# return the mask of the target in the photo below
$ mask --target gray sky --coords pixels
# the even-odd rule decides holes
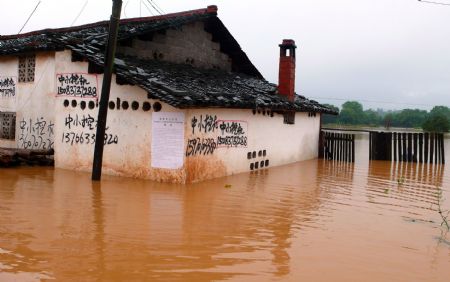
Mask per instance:
[[[426,4],[413,0],[281,0],[274,1],[238,0],[153,0],[165,12],[174,12],[205,7],[211,4],[218,5],[220,18],[235,37],[243,49],[268,81],[278,83],[278,45],[283,38],[293,38],[298,45],[296,92],[319,101],[339,105],[346,100],[357,100],[362,102],[366,108],[383,108],[390,109],[415,108],[430,109],[432,105],[450,105],[450,6]],[[23,31],[70,26],[87,0],[41,0],[41,4]],[[1,0],[0,19],[0,34],[14,34],[18,32],[39,0]],[[74,25],[108,19],[111,12],[111,0],[88,0],[87,6]],[[145,5],[140,6],[140,0],[124,0],[122,17],[151,16]],[[337,100],[320,99],[318,97],[341,99]],[[442,1],[450,4],[450,0]]]

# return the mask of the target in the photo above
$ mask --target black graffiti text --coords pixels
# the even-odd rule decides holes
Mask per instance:
[[[82,132],[80,133],[74,132],[63,132],[62,137],[62,143],[69,144],[72,146],[78,144],[84,144],[88,145],[91,144],[95,144],[96,138],[96,134],[92,133],[86,133]],[[119,140],[117,135],[109,134],[105,134],[104,139],[104,145],[117,144]]]
[[[26,149],[52,149],[54,144],[53,138],[54,134],[54,124],[50,121],[46,120],[42,117],[34,119],[22,119],[19,124],[19,130],[20,128],[18,147]]]
[[[81,128],[90,130],[94,130],[97,126],[97,120],[89,114],[85,115],[86,114],[80,115],[76,114],[73,116],[69,113],[65,118],[64,123],[66,128],[70,129],[77,128]]]
[[[223,136],[218,136],[217,139],[217,146],[237,147],[241,146],[246,147],[247,145],[247,137],[245,136],[227,136],[221,137]]]
[[[200,133],[202,132],[206,133],[213,132],[218,128],[218,122],[217,117],[215,114],[214,116],[206,114],[205,116],[201,115],[197,118],[195,115],[191,120],[192,134],[196,133],[195,132],[196,127]]]
[[[67,96],[82,97],[89,97],[93,98],[97,97],[97,86],[93,85],[81,74],[67,74],[65,75],[59,74],[56,80],[60,83],[57,87],[57,95]]]
[[[186,155],[187,157],[191,156],[202,155],[208,155],[213,154],[217,146],[215,139],[211,138],[196,138],[188,140],[187,144]]]
[[[231,135],[235,136],[244,135],[245,133],[244,129],[242,126],[240,122],[230,121],[222,121],[219,127],[222,135]]]
[[[0,97],[5,98],[10,98],[15,97],[16,93],[16,84],[13,78],[7,77],[5,78],[0,78]]]

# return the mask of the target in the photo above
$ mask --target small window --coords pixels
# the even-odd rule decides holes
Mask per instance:
[[[19,82],[34,82],[35,74],[35,70],[36,62],[35,55],[31,55],[27,56],[20,56],[19,59],[19,73],[18,78],[19,76]]]
[[[16,113],[14,112],[0,112],[0,139],[5,139],[14,140],[15,138],[16,117]]]

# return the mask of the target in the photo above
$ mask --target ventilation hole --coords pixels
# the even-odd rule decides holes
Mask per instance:
[[[253,115],[257,114],[256,113],[256,110],[254,108],[252,111]]]
[[[263,111],[263,115],[266,115],[266,111],[264,109]]]
[[[259,162],[255,162],[254,165],[255,169],[258,169],[259,167]]]
[[[258,153],[258,157],[261,157],[262,156],[262,152],[261,149]]]
[[[247,159],[251,159],[252,158],[252,154],[253,153],[249,152],[247,154]]]
[[[263,150],[263,157],[265,157],[267,153],[266,150]]]
[[[271,117],[274,117],[274,113],[272,111],[270,114]]]
[[[256,151],[253,151],[252,156],[254,158],[256,158]]]
[[[127,110],[129,107],[129,103],[127,101],[123,101],[122,104],[122,106],[123,110]]]
[[[151,104],[148,102],[144,102],[142,107],[143,111],[149,111],[151,108]]]
[[[269,165],[269,160],[265,160],[265,166],[268,167]]]
[[[89,110],[90,108],[91,110],[95,108],[95,104],[94,101],[89,101],[88,106]]]
[[[260,167],[263,168],[265,163],[263,162],[265,161],[261,161],[260,163]]]
[[[108,106],[110,110],[114,110],[115,108],[115,103],[112,101],[110,101],[108,105]]]
[[[139,103],[137,101],[133,101],[131,105],[131,108],[134,110],[138,110],[139,108]]]
[[[259,115],[261,112],[260,110],[257,111]]]
[[[73,108],[77,107],[77,101],[76,100],[72,100],[71,104]]]
[[[65,106],[63,107],[68,107],[70,103],[68,100],[64,100],[63,105]]]
[[[162,106],[159,102],[155,102],[153,106],[154,111],[157,112],[161,111],[162,107]]]
[[[80,103],[80,107],[83,111],[86,107],[86,102],[85,101],[81,101]]]
[[[254,170],[254,164],[252,162],[250,165],[250,170]]]

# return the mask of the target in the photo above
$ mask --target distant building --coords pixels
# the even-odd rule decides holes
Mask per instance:
[[[187,183],[315,158],[317,153],[321,113],[335,113],[328,108],[294,93],[295,73],[295,41],[285,39],[281,45],[279,86],[266,81],[241,49],[239,45],[217,16],[217,6],[209,8],[159,16],[121,20],[109,106],[103,166],[103,171],[110,174],[143,178],[164,182]],[[98,101],[101,85],[108,25],[106,21],[76,27],[41,30],[24,34],[0,37],[0,147],[13,147],[31,149],[55,149],[55,167],[85,171],[91,171],[96,129]]]

